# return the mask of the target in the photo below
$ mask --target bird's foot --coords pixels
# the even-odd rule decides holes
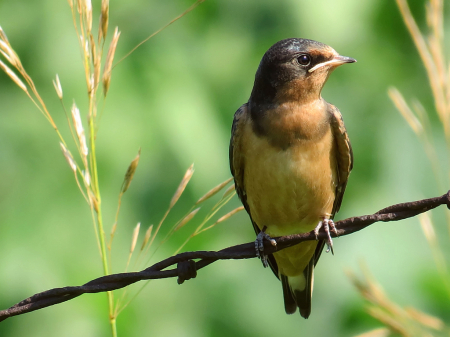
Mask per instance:
[[[268,240],[273,246],[277,246],[276,240],[272,239],[268,234],[265,233],[266,226],[258,234],[255,243],[256,256],[261,259],[262,263],[265,268],[268,267],[268,255],[264,254],[264,239]]]
[[[332,254],[334,254],[333,247],[333,242],[331,237],[330,230],[336,234],[336,236],[338,235],[337,230],[334,223],[331,219],[324,218],[323,220],[319,222],[314,231],[317,240],[318,233],[319,235],[319,231],[323,226],[323,228],[327,235],[327,241],[326,239],[327,248],[326,252],[328,253],[331,249]]]

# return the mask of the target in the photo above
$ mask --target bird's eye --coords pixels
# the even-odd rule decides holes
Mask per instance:
[[[311,59],[312,58],[308,55],[304,54],[300,56],[297,59],[300,65],[308,65],[310,63]]]

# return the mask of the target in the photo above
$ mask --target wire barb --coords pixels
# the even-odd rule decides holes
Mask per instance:
[[[188,261],[183,261],[178,263],[177,265],[178,277],[177,283],[181,285],[184,281],[188,280],[197,276],[197,271],[195,261],[191,260],[186,260]]]

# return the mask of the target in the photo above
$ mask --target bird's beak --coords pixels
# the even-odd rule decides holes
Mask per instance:
[[[333,68],[346,63],[351,63],[358,62],[354,59],[346,56],[343,56],[339,55],[328,61],[320,63],[308,70],[309,73],[311,73],[319,68],[323,67],[324,66],[330,66]]]

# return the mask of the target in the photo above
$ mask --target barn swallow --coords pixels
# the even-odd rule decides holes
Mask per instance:
[[[328,234],[328,240],[308,241],[263,257],[267,261],[275,275],[281,280],[286,314],[293,314],[298,306],[301,316],[308,318],[311,311],[311,300],[313,285],[313,273],[325,243],[332,249],[330,230],[336,232],[332,218],[340,207],[353,161],[352,150],[340,111],[321,97],[321,91],[330,73],[341,64],[357,62],[353,58],[341,56],[332,48],[322,43],[307,39],[291,38],[277,42],[265,53],[256,72],[254,84],[249,100],[237,110],[234,116],[230,146],[230,165],[238,195],[248,213],[260,241],[256,243],[258,254],[262,236],[274,237],[307,232],[315,230],[316,236],[321,228]]]

